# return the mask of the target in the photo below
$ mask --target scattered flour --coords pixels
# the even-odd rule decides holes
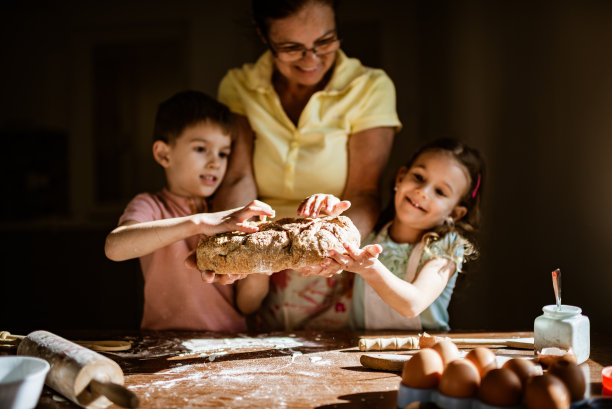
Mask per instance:
[[[190,339],[181,343],[190,353],[207,353],[215,351],[246,349],[250,350],[255,348],[259,349],[263,348],[268,349],[288,349],[303,346],[301,342],[289,337],[275,337],[259,338],[242,337],[238,338],[210,339]]]

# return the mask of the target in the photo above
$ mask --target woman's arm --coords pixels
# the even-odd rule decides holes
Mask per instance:
[[[349,216],[364,238],[369,234],[375,224],[380,212],[380,180],[387,163],[393,143],[394,127],[378,127],[369,129],[353,134],[349,138],[349,162],[347,183],[341,199],[351,201],[351,208],[346,211],[345,215]]]
[[[402,315],[406,317],[416,317],[436,300],[445,288],[456,267],[454,262],[442,257],[429,260],[422,267],[413,283],[409,283],[391,273],[377,258],[382,249],[379,245],[369,245],[362,249],[358,249],[351,246],[345,246],[349,254],[343,255],[330,249],[330,256],[338,263],[346,267],[345,269],[361,275],[364,279],[377,293],[383,300]]]
[[[113,261],[120,261],[140,257],[173,243],[199,234],[212,235],[223,232],[236,230],[250,233],[258,231],[257,227],[243,223],[253,216],[274,216],[274,212],[268,204],[255,200],[248,205],[240,208],[214,213],[201,213],[188,216],[144,222],[127,221],[112,231],[106,238],[105,249],[106,256]]]
[[[237,133],[236,138],[232,145],[229,163],[225,176],[218,190],[216,191],[212,200],[212,209],[216,211],[229,209],[241,206],[253,200],[257,197],[257,191],[252,168],[253,140],[253,132],[246,117],[241,115],[237,115]]]

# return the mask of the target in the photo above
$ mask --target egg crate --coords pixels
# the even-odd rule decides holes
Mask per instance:
[[[442,409],[526,409],[525,405],[511,406],[495,406],[487,404],[475,398],[460,398],[450,397],[441,393],[436,389],[418,389],[405,386],[400,381],[400,387],[398,393],[397,405],[398,409],[403,409],[408,405],[414,402],[432,402]],[[587,399],[571,403],[571,409],[576,409],[580,407],[592,407],[590,406],[584,406]]]

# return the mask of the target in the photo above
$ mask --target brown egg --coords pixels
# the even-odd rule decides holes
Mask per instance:
[[[538,359],[538,363],[547,368],[555,361],[562,358],[569,361],[577,362],[577,358],[572,348],[566,350],[554,347],[547,347],[549,348],[544,348],[540,351],[537,352]]]
[[[586,389],[586,381],[585,376],[581,368],[574,362],[561,358],[552,363],[548,371],[551,374],[555,375],[563,381],[570,393],[570,398],[572,402],[583,400]]]
[[[510,369],[506,368],[497,368],[491,370],[482,378],[478,394],[481,401],[487,404],[495,406],[510,406],[517,405],[521,402],[522,394],[522,387],[520,377]]]
[[[473,363],[465,359],[456,359],[448,364],[441,377],[439,383],[439,391],[443,394],[447,396],[459,398],[468,398],[476,395],[480,381],[480,376],[476,367]]]
[[[402,383],[406,386],[414,388],[423,389],[435,388],[438,384],[441,375],[443,371],[443,364],[442,359],[436,351],[430,348],[425,348],[413,355],[404,365],[402,373]]]
[[[542,374],[541,367],[538,366],[531,361],[526,359],[516,358],[512,358],[503,364],[502,368],[507,368],[511,370],[518,376],[521,381],[522,386],[524,387],[526,380],[532,376]]]
[[[459,358],[460,356],[459,350],[455,343],[450,340],[446,339],[447,340],[441,340],[435,343],[432,348],[439,353],[442,358],[443,363],[445,368],[451,361]]]
[[[524,403],[528,409],[566,409],[570,407],[570,395],[569,391],[563,382],[557,376],[547,373],[531,377],[526,383],[524,391]]]
[[[478,347],[468,352],[465,358],[470,361],[475,365],[478,370],[481,377],[483,377],[489,370],[494,369],[498,367],[495,353],[488,348],[484,347]]]

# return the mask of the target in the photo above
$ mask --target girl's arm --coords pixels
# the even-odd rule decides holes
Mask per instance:
[[[345,213],[354,223],[363,237],[367,236],[373,228],[380,213],[380,191],[379,186],[382,173],[387,165],[387,161],[393,144],[394,128],[390,127],[379,127],[369,129],[350,135],[349,140],[349,165],[347,182],[341,199],[352,202],[351,208]]]
[[[329,251],[330,256],[345,269],[361,275],[364,279],[377,293],[383,300],[402,315],[406,317],[416,317],[436,300],[445,288],[456,267],[453,261],[441,257],[432,259],[424,264],[413,283],[409,283],[391,273],[377,258],[382,249],[379,245],[369,245],[360,250],[349,245],[345,245],[348,254],[344,255],[333,250]]]
[[[265,274],[250,274],[245,278],[236,282],[236,304],[239,310],[245,315],[252,314],[258,310],[269,289],[269,282],[270,276]]]
[[[188,216],[139,223],[134,221],[127,221],[112,231],[107,237],[105,245],[106,256],[113,261],[120,261],[140,257],[173,243],[197,235],[212,235],[223,232],[236,230],[250,233],[258,231],[257,227],[243,223],[253,216],[274,216],[274,212],[270,206],[265,203],[255,200],[245,207],[214,213],[201,213]]]
[[[253,132],[246,117],[241,115],[237,115],[237,127],[236,137],[232,145],[232,149],[226,173],[220,186],[212,198],[212,209],[216,211],[234,208],[245,204],[255,199],[257,195],[257,191],[252,168],[253,140]]]

